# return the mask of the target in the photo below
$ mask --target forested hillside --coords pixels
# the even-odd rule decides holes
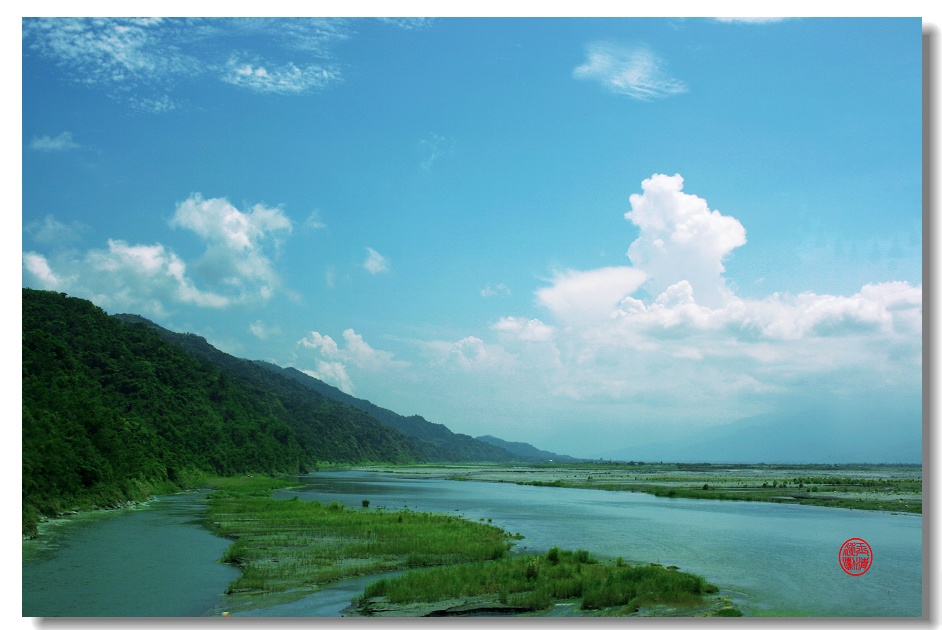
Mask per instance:
[[[421,460],[421,454],[409,438],[379,423],[363,411],[315,395],[299,384],[267,374],[283,383],[281,388],[267,388],[237,373],[190,355],[161,338],[152,326],[124,322],[110,316],[91,302],[52,292],[23,289],[22,372],[22,471],[23,531],[32,532],[40,515],[51,515],[76,507],[106,506],[144,497],[155,489],[181,483],[199,472],[230,474],[244,471],[301,473],[321,461],[344,463],[378,461],[407,463]],[[202,338],[191,336],[194,344],[206,343]]]
[[[443,425],[429,422],[420,416],[404,417],[390,410],[382,408],[367,400],[355,398],[294,368],[283,368],[268,362],[236,358],[215,348],[200,336],[170,331],[140,316],[120,314],[113,316],[125,322],[145,324],[155,329],[162,338],[180,347],[190,355],[220,367],[223,371],[237,376],[243,381],[287,397],[292,400],[316,399],[322,405],[332,405],[338,408],[354,408],[361,412],[353,415],[358,419],[369,417],[387,427],[387,431],[407,436],[423,461],[432,462],[481,462],[510,461],[518,458],[510,451],[463,434],[456,434]],[[311,425],[302,421],[297,428],[301,437],[307,439]]]
[[[442,462],[503,461],[517,459],[530,462],[531,457],[522,457],[498,444],[489,442],[463,434],[456,434],[443,424],[433,423],[418,415],[403,416],[393,411],[378,406],[367,400],[354,397],[318,379],[312,377],[294,368],[283,368],[267,362],[255,362],[259,365],[294,380],[308,388],[329,398],[361,409],[385,425],[413,438],[425,459],[429,461]]]

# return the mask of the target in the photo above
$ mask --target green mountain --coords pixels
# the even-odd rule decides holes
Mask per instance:
[[[178,346],[191,355],[260,388],[278,392],[291,392],[291,396],[310,396],[319,401],[328,400],[337,405],[354,408],[385,426],[408,437],[417,454],[417,460],[428,462],[502,462],[516,459],[515,455],[504,449],[462,434],[455,434],[443,425],[429,422],[420,416],[404,417],[392,411],[379,407],[367,400],[355,398],[334,387],[293,368],[282,368],[269,362],[240,359],[218,350],[201,337],[193,334],[172,332],[138,315],[119,314],[114,317],[125,323],[146,325],[152,328],[165,340]]]
[[[140,316],[124,314],[110,316],[91,302],[59,293],[22,289],[23,533],[34,533],[39,518],[78,508],[113,506],[183,486],[204,473],[227,475],[245,472],[302,474],[323,464],[450,462],[493,462],[562,460],[566,458],[523,444],[461,435],[417,415],[406,417],[351,396],[295,369],[237,358],[220,351],[198,335],[169,331]]]
[[[256,362],[261,366],[295,380],[314,391],[330,399],[350,405],[364,411],[385,425],[413,438],[425,459],[434,462],[479,462],[488,461],[495,462],[521,459],[517,453],[500,445],[466,435],[454,433],[444,425],[430,422],[420,415],[404,416],[387,409],[378,406],[367,400],[356,398],[320,380],[310,376],[294,368],[283,368],[267,362]]]
[[[346,463],[379,462],[407,463],[425,460],[412,439],[378,422],[364,411],[321,396],[298,383],[249,362],[222,355],[198,335],[179,335],[191,351],[166,341],[153,326],[128,318],[111,317],[91,302],[57,293],[22,289],[22,496],[24,533],[34,532],[40,515],[52,515],[76,508],[116,505],[145,497],[157,489],[183,485],[200,473],[231,474],[250,471],[299,473],[315,467],[318,462]],[[229,365],[223,368],[208,355]]]

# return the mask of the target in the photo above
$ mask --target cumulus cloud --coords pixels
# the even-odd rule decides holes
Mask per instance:
[[[547,325],[538,319],[528,319],[512,317],[503,317],[491,327],[498,332],[509,333],[513,335],[517,338],[526,341],[548,341],[552,339],[554,334],[554,328]]]
[[[609,91],[618,94],[622,94],[637,100],[646,101],[684,93],[688,89],[683,82],[668,75],[664,69],[665,62],[653,52],[645,48],[627,48],[608,43],[597,42],[586,46],[586,59],[584,63],[573,70],[573,78],[596,81]]]
[[[345,365],[343,363],[320,360],[316,360],[316,369],[305,369],[299,370],[304,373],[327,383],[333,385],[348,394],[353,395],[355,391],[353,383],[347,372]]]
[[[807,291],[796,294],[773,293],[758,299],[739,297],[726,283],[724,261],[737,247],[746,245],[745,230],[738,220],[709,208],[706,200],[684,192],[682,177],[656,174],[643,181],[640,193],[632,195],[625,218],[639,230],[626,252],[631,265],[556,272],[535,294],[535,303],[544,309],[546,317],[501,316],[491,327],[492,337],[483,335],[426,344],[432,364],[446,374],[474,375],[476,387],[502,391],[509,399],[526,387],[531,401],[547,400],[547,411],[571,400],[581,404],[618,404],[627,422],[636,414],[658,409],[658,421],[695,416],[711,423],[766,412],[779,400],[857,400],[862,393],[902,398],[920,395],[922,356],[922,287],[905,281],[869,283],[847,296]]]
[[[353,392],[353,384],[347,369],[351,367],[370,372],[386,372],[392,370],[401,370],[410,366],[408,362],[395,359],[393,353],[373,348],[363,338],[352,329],[345,329],[341,335],[345,344],[341,347],[332,337],[313,331],[296,343],[297,347],[313,351],[317,357],[317,369],[308,373],[330,383],[349,393]]]
[[[231,291],[238,291],[238,301],[247,301],[257,298],[268,299],[278,287],[279,280],[267,249],[278,248],[281,236],[291,233],[292,224],[280,208],[271,208],[258,204],[243,212],[236,208],[225,198],[204,199],[198,192],[178,204],[170,225],[190,230],[202,237],[207,245],[205,253],[193,266],[210,283],[227,287]]]
[[[39,137],[34,137],[29,144],[29,148],[36,151],[51,152],[57,152],[66,151],[79,148],[81,146],[74,141],[72,133],[68,131],[65,131],[54,137],[47,135]]]
[[[37,287],[48,290],[59,290],[64,284],[63,280],[53,272],[44,256],[35,252],[25,252],[23,256],[24,275],[26,279],[30,279],[33,281],[25,283]]]
[[[632,194],[629,199],[632,209],[624,216],[640,229],[640,235],[628,248],[628,256],[635,268],[643,270],[648,277],[647,286],[652,294],[658,294],[677,282],[687,280],[700,303],[713,306],[723,303],[731,295],[723,277],[724,268],[723,261],[733,250],[746,243],[746,232],[739,221],[716,210],[711,210],[704,199],[683,192],[683,178],[678,174],[671,176],[656,174],[642,182],[642,194]]]
[[[28,286],[66,291],[89,299],[109,310],[125,310],[163,318],[175,304],[209,308],[221,308],[236,304],[264,302],[280,287],[280,280],[267,250],[277,246],[278,236],[291,232],[291,223],[280,209],[257,205],[243,213],[224,199],[204,199],[197,193],[177,205],[171,225],[186,229],[201,237],[206,246],[204,254],[194,262],[188,263],[170,248],[160,243],[132,244],[120,239],[108,239],[106,248],[93,248],[83,252],[63,249],[49,256],[33,252],[23,253],[24,283]],[[75,238],[81,226],[67,226],[49,216],[41,223],[31,224],[25,228],[39,242],[59,245]]]
[[[537,301],[548,309],[556,318],[565,323],[586,323],[610,318],[621,300],[637,290],[645,280],[647,274],[633,267],[622,266],[620,267],[608,267],[585,271],[569,270],[557,272],[552,280],[551,286],[539,289],[536,293]]]
[[[31,252],[24,253],[24,284],[42,289],[61,290],[86,297],[106,309],[128,311],[159,317],[168,315],[167,304],[183,304],[204,307],[225,307],[231,302],[230,298],[213,292],[199,289],[188,274],[186,264],[174,253],[161,244],[145,245],[132,245],[122,240],[108,239],[107,249],[93,249],[80,256],[68,253],[55,258],[52,263],[42,255]],[[68,275],[55,271],[55,268],[68,270]]]
[[[372,248],[366,246],[367,255],[362,266],[371,274],[376,275],[381,273],[388,272],[390,267],[388,259]]]

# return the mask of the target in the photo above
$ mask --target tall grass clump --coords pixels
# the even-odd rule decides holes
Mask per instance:
[[[491,562],[482,562],[410,572],[396,578],[380,580],[368,586],[356,603],[368,615],[371,598],[382,598],[391,603],[437,602],[461,598],[492,595],[502,604],[523,611],[535,611],[548,609],[554,601],[580,599],[582,609],[586,611],[625,606],[630,613],[642,605],[663,604],[675,607],[684,607],[703,604],[703,595],[718,591],[701,577],[658,566],[631,566],[623,562],[616,564],[600,563],[585,550],[571,551],[554,547],[545,555],[528,554]]]

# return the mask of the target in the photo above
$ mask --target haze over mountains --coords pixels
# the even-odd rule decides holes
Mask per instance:
[[[599,457],[619,461],[643,461],[733,463],[764,463],[797,464],[808,463],[831,464],[862,463],[922,463],[922,438],[911,419],[919,414],[919,409],[883,409],[885,423],[861,437],[853,409],[810,407],[786,413],[760,415],[701,430],[677,439],[633,445],[600,453]]]

